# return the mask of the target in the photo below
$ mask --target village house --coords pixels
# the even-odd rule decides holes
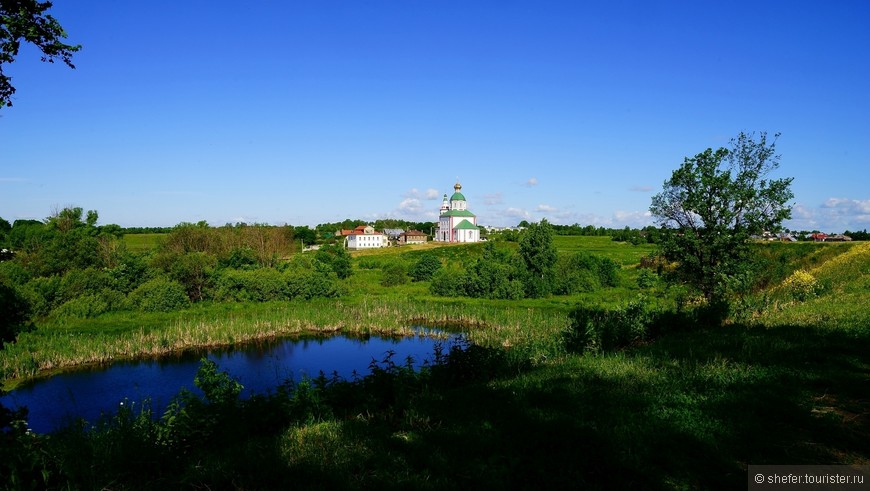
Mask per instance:
[[[350,250],[356,250],[388,247],[388,240],[385,234],[375,231],[373,227],[366,225],[361,225],[352,230],[341,230],[335,235],[340,236],[344,236],[344,247]]]
[[[408,244],[422,244],[427,242],[427,235],[423,232],[415,230],[410,230],[401,234],[400,233],[398,240],[399,244],[407,245]]]

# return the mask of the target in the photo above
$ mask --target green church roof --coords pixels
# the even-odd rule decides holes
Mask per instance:
[[[455,228],[454,226],[454,230],[466,229],[467,230],[477,230],[478,228],[477,226],[471,223],[467,220],[462,220]]]
[[[440,216],[457,217],[475,217],[474,214],[467,210],[449,210]]]
[[[466,199],[463,194],[457,191],[451,196],[450,200],[453,201],[459,200],[466,201]]]

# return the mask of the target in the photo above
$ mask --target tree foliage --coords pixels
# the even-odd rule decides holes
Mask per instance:
[[[529,297],[545,297],[553,291],[555,277],[555,267],[557,260],[557,251],[553,242],[553,231],[546,219],[542,219],[540,223],[529,224],[527,229],[523,233],[519,246],[519,254],[527,270],[526,292]]]
[[[438,257],[430,253],[422,254],[412,266],[409,273],[413,280],[414,281],[427,281],[431,279],[433,275],[441,269],[442,265]]]
[[[771,179],[770,174],[780,166],[780,156],[775,153],[775,145],[778,134],[769,142],[765,131],[758,136],[741,132],[737,137],[731,140],[731,148],[708,149],[690,158],[685,158],[684,162],[664,184],[662,192],[653,197],[650,211],[664,231],[660,248],[666,258],[677,263],[676,272],[679,277],[700,290],[708,300],[722,300],[729,280],[737,275],[747,260],[747,241],[751,235],[767,230],[775,230],[792,214],[788,203],[793,197],[790,187],[793,178]]]
[[[339,279],[345,279],[353,274],[352,263],[350,254],[344,247],[337,245],[328,245],[320,248],[315,255],[315,259],[319,262],[328,266],[337,275]]]
[[[33,0],[0,0],[0,108],[12,105],[12,96],[15,92],[10,77],[4,74],[3,65],[14,61],[19,52],[22,41],[32,44],[42,52],[42,61],[52,63],[59,60],[71,68],[75,68],[72,62],[73,54],[81,49],[80,45],[65,44],[61,40],[66,39],[66,33],[58,21],[46,11],[52,7],[52,3]]]

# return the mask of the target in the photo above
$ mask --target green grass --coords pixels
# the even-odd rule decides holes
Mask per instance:
[[[217,440],[207,440],[171,458],[153,444],[150,432],[137,441],[127,426],[92,436],[55,436],[41,442],[69,442],[71,451],[56,459],[76,469],[101,469],[109,464],[81,448],[102,449],[119,462],[116,478],[90,481],[86,487],[141,488],[172,487],[180,483],[205,488],[322,488],[369,489],[377,487],[425,489],[525,488],[588,489],[732,489],[745,487],[748,464],[870,464],[870,401],[867,397],[870,357],[870,244],[816,246],[784,244],[759,250],[783,261],[781,276],[805,268],[825,286],[818,296],[798,302],[773,285],[753,300],[763,307],[748,322],[667,332],[658,339],[613,352],[579,355],[560,350],[560,333],[566,326],[568,313],[578,302],[619,304],[644,292],[627,285],[582,296],[507,301],[432,297],[425,282],[383,288],[380,269],[359,269],[347,282],[348,294],[340,299],[258,304],[206,304],[175,314],[113,314],[94,320],[42,325],[3,352],[0,362],[7,377],[14,358],[24,364],[62,357],[86,359],[99,345],[107,360],[189,345],[235,343],[258,337],[341,331],[409,335],[409,324],[464,326],[485,362],[471,358],[457,364],[448,380],[382,376],[368,381],[356,391],[344,386],[312,396],[313,406],[335,405],[300,421],[278,411],[252,408],[230,424]],[[558,237],[560,251],[606,251],[628,270],[649,248],[605,242],[599,238]],[[425,247],[354,253],[356,266],[364,257],[380,262],[411,261],[421,250],[459,261],[464,253],[479,254],[477,246]],[[92,437],[95,447],[76,447]],[[649,301],[667,302],[667,298],[647,297]]]
[[[625,267],[629,267],[638,265],[642,257],[646,256],[655,251],[655,246],[650,244],[638,245],[633,245],[629,243],[612,241],[610,237],[598,236],[554,236],[554,243],[559,253],[585,252],[610,258]]]
[[[168,234],[154,233],[147,233],[145,234],[125,234],[123,238],[124,243],[128,251],[138,253],[149,252],[157,248],[161,242]]]

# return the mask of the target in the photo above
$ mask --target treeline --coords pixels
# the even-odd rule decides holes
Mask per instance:
[[[603,287],[609,287],[618,285],[620,265],[611,259],[582,252],[569,255],[558,255],[553,243],[554,229],[545,219],[538,224],[529,224],[525,231],[519,232],[519,246],[518,251],[502,245],[497,241],[486,242],[482,256],[464,267],[453,267],[440,269],[432,275],[430,289],[433,294],[443,296],[466,296],[476,298],[503,299],[539,298],[554,294],[565,295],[593,291]]]
[[[145,253],[134,253],[127,250],[119,226],[97,226],[97,211],[84,212],[81,208],[67,208],[43,221],[17,221],[9,226],[2,226],[2,247],[13,250],[0,260],[0,340],[11,341],[37,318],[89,318],[113,311],[173,311],[201,301],[259,301],[338,296],[344,289],[339,280],[352,274],[349,254],[341,247],[327,246],[313,255],[291,254],[299,249],[295,228],[290,226],[246,225],[210,227],[204,222],[179,224],[171,229],[155,250]]]
[[[376,230],[381,231],[388,229],[417,230],[429,234],[437,227],[437,223],[433,222],[415,222],[398,219],[378,219],[373,222],[360,219],[346,219],[342,221],[318,224],[314,229],[318,237],[324,239],[332,237],[337,231],[353,229],[360,225],[370,225]]]
[[[555,235],[564,236],[602,236],[611,237],[613,241],[622,242],[628,242],[634,244],[653,244],[658,243],[661,233],[657,227],[653,226],[648,226],[637,230],[627,226],[620,229],[589,225],[582,226],[576,223],[571,225],[563,225],[551,224],[550,226]],[[529,222],[523,220],[518,225],[518,229],[524,229],[530,226]]]

